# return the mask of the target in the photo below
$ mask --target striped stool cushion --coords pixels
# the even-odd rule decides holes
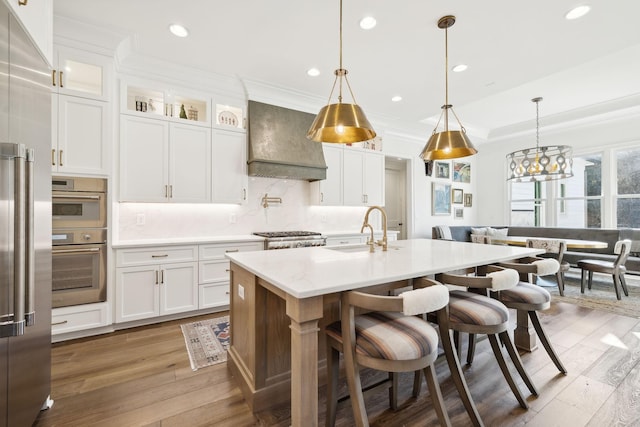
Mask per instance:
[[[508,309],[500,302],[491,298],[465,291],[455,290],[450,292],[449,308],[450,316],[450,322],[453,324],[458,323],[460,324],[486,326],[491,325],[499,325],[508,321],[509,317]]]
[[[499,298],[501,302],[508,306],[512,304],[516,304],[520,305],[525,304],[529,304],[539,306],[550,304],[551,296],[547,290],[539,286],[524,282],[520,282],[516,287],[509,289],[500,291]]]
[[[416,316],[406,316],[400,313],[390,312],[373,312],[355,316],[356,348],[356,353],[373,358],[389,360],[415,360],[432,354],[437,351],[438,337],[436,330],[426,322]],[[327,335],[342,343],[341,322],[337,321],[327,326],[325,331]]]

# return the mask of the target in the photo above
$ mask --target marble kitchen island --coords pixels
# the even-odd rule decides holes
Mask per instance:
[[[255,412],[291,400],[291,422],[293,426],[314,426],[318,424],[318,367],[324,367],[324,325],[338,318],[337,302],[340,292],[355,289],[383,287],[392,284],[410,284],[411,279],[447,271],[493,263],[543,253],[537,249],[424,239],[392,241],[386,253],[378,246],[372,254],[366,245],[331,247],[315,247],[267,251],[228,253],[231,264],[231,298],[230,305],[231,327],[231,344],[228,356],[228,366],[236,378],[249,406]]]

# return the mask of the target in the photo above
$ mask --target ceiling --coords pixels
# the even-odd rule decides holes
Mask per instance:
[[[640,95],[640,2],[636,0],[585,0],[592,12],[571,22],[564,18],[565,13],[579,4],[580,0],[492,1],[462,0],[343,0],[343,65],[349,72],[349,81],[357,100],[374,124],[381,123],[414,132],[431,133],[445,99],[445,32],[437,27],[438,18],[450,14],[456,16],[456,24],[448,30],[449,67],[463,62],[469,69],[460,73],[449,72],[449,101],[469,133],[481,139],[498,139],[516,129],[530,129],[535,121],[535,107],[530,98],[541,96],[544,100],[540,105],[541,127],[545,117],[579,117],[629,107]],[[318,109],[327,101],[334,79],[333,71],[339,66],[339,0],[262,0],[242,1],[200,0],[54,0],[54,14],[101,27],[133,39],[135,54],[162,59],[201,70],[237,76],[244,81],[265,83],[317,98]],[[177,38],[167,30],[170,23],[180,23],[190,30],[189,38]],[[377,18],[377,27],[367,31],[358,28],[359,20],[368,14]],[[305,72],[313,66],[322,72],[318,77],[309,77]],[[402,102],[391,102],[391,96],[402,95]]]

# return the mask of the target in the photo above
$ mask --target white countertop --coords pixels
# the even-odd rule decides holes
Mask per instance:
[[[263,242],[264,238],[262,237],[248,234],[250,235],[229,235],[219,236],[197,237],[175,238],[167,238],[147,239],[135,240],[119,241],[112,244],[112,248],[127,248],[134,247],[157,246],[182,245],[205,244],[209,243],[252,242]]]
[[[377,284],[412,278],[479,265],[484,265],[506,260],[543,253],[545,250],[506,246],[490,245],[427,239],[390,241],[388,252],[383,252],[381,247],[376,247],[375,253],[369,253],[366,245],[351,245],[335,247],[315,247],[266,251],[228,253],[225,255],[235,263],[296,298],[304,298],[359,288]],[[362,251],[349,251],[365,246]]]

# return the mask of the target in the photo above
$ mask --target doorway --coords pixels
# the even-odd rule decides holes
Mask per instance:
[[[387,215],[387,224],[388,230],[398,231],[397,239],[402,240],[407,239],[407,185],[407,159],[401,159],[394,157],[385,157],[385,208]]]

